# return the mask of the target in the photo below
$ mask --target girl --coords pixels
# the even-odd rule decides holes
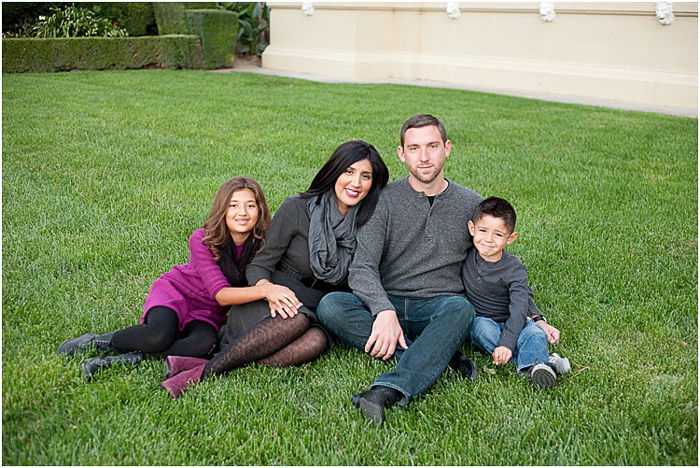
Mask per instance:
[[[326,333],[316,321],[315,309],[322,297],[329,291],[347,290],[348,267],[355,251],[357,229],[368,221],[374,210],[381,190],[388,182],[388,170],[376,149],[364,141],[349,141],[339,146],[314,178],[308,190],[286,198],[272,220],[265,245],[252,262],[246,272],[248,282],[259,287],[273,284],[287,286],[301,302],[297,304],[287,300],[276,302],[257,301],[232,308],[222,335],[221,351],[210,360],[184,360],[173,355],[166,360],[166,380],[162,384],[176,399],[191,381],[226,372],[253,362],[271,366],[286,366],[297,365],[314,360],[328,348],[329,340]]]
[[[59,346],[57,353],[70,355],[93,348],[102,353],[120,353],[115,356],[90,358],[82,364],[82,374],[88,379],[101,369],[116,363],[138,365],[145,357],[160,358],[171,355],[201,357],[208,356],[215,348],[218,330],[225,321],[228,306],[264,299],[276,307],[283,303],[287,306],[299,304],[293,292],[286,287],[269,284],[247,287],[245,269],[263,244],[263,238],[270,221],[270,213],[262,189],[255,180],[237,176],[223,184],[217,193],[209,217],[202,228],[195,230],[189,239],[190,259],[187,265],[177,265],[154,282],[147,298],[140,324],[121,330],[100,335],[88,334],[66,341]]]

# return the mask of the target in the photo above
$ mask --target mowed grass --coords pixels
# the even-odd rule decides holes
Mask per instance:
[[[454,90],[392,85],[325,84],[259,75],[155,70],[50,74],[3,75],[3,231],[2,309],[3,464],[252,465],[519,465],[523,464],[630,465],[694,465],[698,462],[697,119],[621,111]],[[360,419],[349,398],[392,367],[339,344],[315,363],[294,369],[245,368],[198,385],[174,402],[160,386],[162,362],[150,361],[135,369],[111,368],[87,384],[80,376],[81,357],[67,358],[54,355],[60,341],[88,332],[106,332],[136,323],[152,281],[175,265],[188,261],[187,236],[203,223],[219,184],[236,175],[252,176],[262,184],[274,211],[286,196],[303,190],[336,146],[349,139],[363,139],[374,144],[386,160],[394,180],[407,173],[396,157],[399,128],[407,117],[425,111],[443,119],[454,148],[446,167],[446,177],[486,195],[509,198],[518,211],[519,240],[510,247],[527,265],[538,305],[562,332],[562,341],[551,350],[570,358],[574,372],[549,391],[536,390],[511,367],[495,369],[488,357],[464,347],[482,372],[477,385],[465,383],[448,370],[433,388],[406,408],[389,410],[387,424],[377,428]]]

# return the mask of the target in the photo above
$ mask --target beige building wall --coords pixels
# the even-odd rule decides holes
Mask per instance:
[[[357,79],[397,79],[440,81],[481,89],[572,95],[658,106],[692,109],[697,113],[698,59],[697,2],[672,2],[674,20],[664,26],[657,17],[654,2],[625,3],[553,2],[555,14],[553,22],[542,19],[539,2],[518,3],[378,2],[348,3],[328,2],[282,3],[270,2],[271,43],[263,55],[263,68]],[[446,10],[459,5],[459,17],[451,18]]]

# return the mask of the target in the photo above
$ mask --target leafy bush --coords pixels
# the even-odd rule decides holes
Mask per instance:
[[[66,2],[3,2],[2,7],[2,27],[3,37],[27,37],[30,33],[32,27],[37,21],[39,16],[48,16],[52,14],[52,9],[61,8],[72,5]]]
[[[55,9],[53,14],[47,17],[40,16],[39,20],[33,28],[35,36],[41,38],[61,38],[98,36],[103,37],[123,37],[128,35],[127,31],[114,24],[109,20],[98,16],[93,12],[84,8],[71,7],[67,7],[63,9]]]
[[[269,8],[264,2],[222,2],[221,7],[229,11],[232,11],[238,14],[238,19],[239,27],[237,39],[237,53],[242,54],[261,55],[264,50],[269,43]]]

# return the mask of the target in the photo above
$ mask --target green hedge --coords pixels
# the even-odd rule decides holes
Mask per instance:
[[[183,3],[173,2],[167,3],[157,2],[152,4],[159,35],[174,34],[190,34],[190,32],[185,15],[185,10]]]
[[[191,33],[200,36],[204,53],[204,67],[209,69],[227,67],[232,66],[236,47],[236,39],[239,26],[236,13],[222,10],[185,10],[186,17]]]
[[[201,68],[212,69],[232,66],[234,58],[238,28],[237,13],[221,10],[186,9],[184,3],[152,3],[152,9],[159,33],[167,35],[113,38],[23,39],[3,39],[3,71],[12,73],[23,72],[49,72],[73,70],[134,69],[151,67],[164,68]],[[132,6],[144,5],[133,2]]]
[[[74,70],[135,69],[151,67],[162,68],[203,68],[203,52],[199,37],[191,35],[171,35],[167,36],[155,36],[108,38],[95,37],[83,38],[37,39],[2,39],[2,60],[3,72],[17,73],[22,72],[52,72]]]
[[[157,29],[154,14],[153,4],[144,2],[93,2],[89,3],[81,3],[79,6],[92,9],[97,12],[100,16],[117,22],[119,26],[127,30],[129,36],[136,36],[157,35]]]
[[[199,10],[206,9],[218,9],[217,2],[185,2],[181,4],[186,8],[184,9],[195,9]]]

